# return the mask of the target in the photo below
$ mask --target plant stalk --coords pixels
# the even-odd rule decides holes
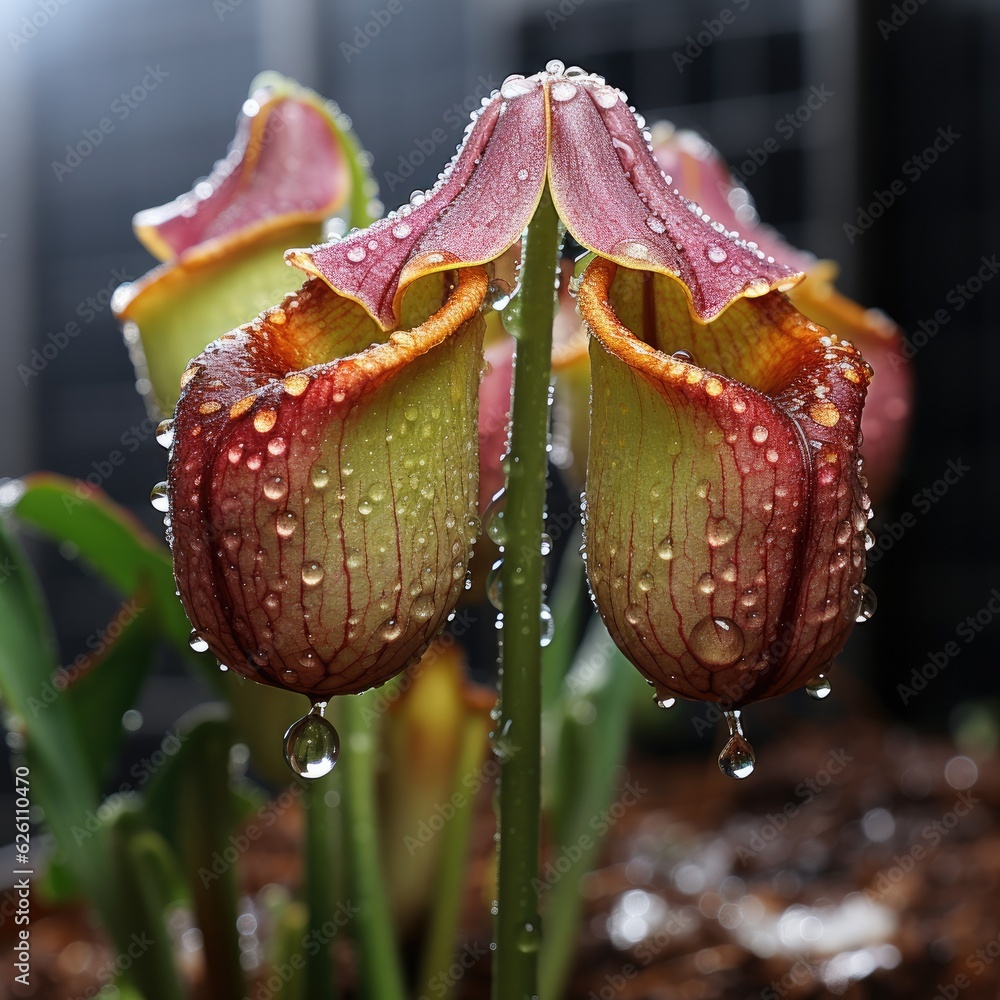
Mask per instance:
[[[512,426],[504,519],[506,537],[501,575],[504,612],[500,716],[493,744],[500,761],[498,890],[493,967],[493,1000],[526,1000],[537,996],[537,967],[541,933],[533,879],[537,877],[540,851],[541,645],[540,615],[543,578],[541,540],[544,524],[552,332],[555,307],[555,280],[561,235],[558,217],[546,186],[525,236],[515,314],[517,344],[512,395]]]

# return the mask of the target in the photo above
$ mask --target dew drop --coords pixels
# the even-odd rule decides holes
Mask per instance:
[[[169,509],[169,498],[167,490],[167,484],[164,480],[154,485],[150,493],[150,502],[153,508],[160,512],[167,512]]]
[[[671,696],[663,696],[656,694],[653,699],[657,707],[664,710],[672,708],[676,703],[676,698]]]
[[[728,777],[736,779],[744,779],[754,772],[755,760],[753,749],[743,734],[739,710],[732,710],[724,713],[730,734],[730,738],[720,754],[719,759],[720,770]]]
[[[547,533],[543,532],[540,541],[540,552],[543,557],[545,557],[551,554],[553,547],[553,542],[551,536]]]
[[[639,625],[644,619],[645,615],[642,607],[638,604],[628,604],[625,610],[624,616],[627,622],[634,626]]]
[[[555,626],[553,617],[550,608],[543,602],[540,611],[540,645],[545,648],[551,643],[554,636]]]
[[[276,522],[276,530],[278,535],[283,538],[288,538],[295,532],[297,521],[295,514],[291,511],[286,511],[277,515]]]
[[[861,623],[871,619],[877,608],[877,599],[873,590],[862,582],[856,590],[855,598],[859,601],[858,608],[855,619],[856,623]]]
[[[319,562],[313,561],[304,563],[301,574],[303,583],[307,586],[316,586],[321,582],[324,576],[324,568]]]
[[[322,466],[317,465],[312,468],[311,475],[311,481],[314,488],[319,489],[324,489],[328,486],[330,478],[329,472],[327,468]]]
[[[672,353],[671,357],[676,361],[689,364],[695,364],[693,354],[685,350],[678,350]]]
[[[390,617],[379,626],[378,633],[385,642],[394,642],[399,639],[403,632],[403,624],[394,617]]]
[[[359,503],[358,508],[359,513],[363,516],[367,516],[371,514],[374,508],[373,504],[370,498],[364,496]]]
[[[196,630],[192,630],[189,635],[189,645],[192,650],[199,653],[206,652],[209,647],[208,643]]]
[[[366,256],[366,252],[365,248],[359,245],[354,245],[348,250],[346,255],[349,260],[355,263],[358,263],[364,260]]]
[[[751,437],[755,444],[762,444],[767,441],[769,434],[768,429],[762,425],[756,425],[751,432]]]
[[[744,635],[739,626],[729,618],[706,616],[693,627],[689,639],[689,646],[692,653],[700,662],[709,667],[723,667],[731,665],[742,655],[744,647]]]
[[[506,526],[504,522],[504,511],[506,503],[506,489],[501,489],[494,496],[483,516],[483,521],[486,527],[486,533],[495,543],[502,548],[506,541]]]
[[[424,594],[415,601],[412,607],[411,612],[414,618],[419,622],[424,622],[428,620],[434,615],[435,607],[432,596]]]
[[[662,234],[665,232],[666,228],[665,222],[659,216],[651,215],[646,220],[647,227],[653,232],[657,234]]]
[[[673,542],[671,536],[666,536],[659,544],[657,548],[657,553],[660,559],[666,561],[672,560],[674,556]]]
[[[649,259],[649,247],[645,244],[639,241],[623,241],[612,248],[612,255],[616,254],[624,256],[634,260],[640,260],[644,261]]]
[[[537,926],[530,923],[525,923],[523,927],[518,932],[516,940],[516,949],[523,954],[533,954],[538,952],[541,946],[542,938],[540,930]]]
[[[653,574],[647,571],[641,574],[638,581],[639,589],[644,592],[648,592],[654,589],[655,585]]]
[[[806,691],[809,696],[818,700],[822,700],[828,697],[832,691],[832,687],[828,678],[823,674],[819,674],[808,683],[806,687]]]
[[[745,297],[750,298],[759,297],[767,294],[770,290],[770,284],[765,278],[755,278],[749,284],[743,293]]]
[[[404,221],[396,224],[392,229],[392,235],[398,239],[405,239],[412,231],[410,224]]]
[[[282,437],[278,436],[269,441],[267,447],[269,454],[276,457],[282,455],[286,449],[286,440]]]
[[[308,714],[291,725],[284,735],[283,749],[286,762],[294,773],[309,780],[317,779],[331,772],[337,761],[340,747],[339,737],[335,728],[323,715],[326,703],[318,703]]]
[[[171,448],[174,438],[174,422],[172,418],[166,418],[157,425],[155,432],[155,439],[160,446],[167,449]]]
[[[524,168],[518,170],[517,174],[517,178],[522,181],[527,180],[529,176],[528,170]]]
[[[591,91],[593,98],[598,105],[603,108],[608,109],[615,107],[619,100],[619,93],[614,87],[607,86],[593,88]]]
[[[714,263],[720,264],[726,261],[728,256],[727,251],[721,247],[712,247],[707,252],[708,259]]]
[[[865,551],[870,551],[875,546],[876,542],[875,536],[870,529],[866,528],[864,534]]]
[[[487,576],[486,587],[486,591],[488,599],[495,609],[501,612],[503,608],[502,589],[502,583],[501,576],[503,563],[503,559],[498,559],[494,563]]]
[[[718,519],[710,520],[706,532],[706,540],[710,547],[719,547],[731,541],[735,535],[735,529],[732,523],[723,517]]]
[[[709,571],[700,576],[697,582],[697,587],[700,592],[707,595],[713,594],[716,589],[716,583],[713,574]]]
[[[281,500],[287,493],[287,486],[281,476],[276,476],[264,482],[263,491],[265,496],[271,500]]]
[[[256,413],[253,419],[253,427],[260,433],[266,433],[272,429],[277,419],[277,413],[272,409],[264,409]]]

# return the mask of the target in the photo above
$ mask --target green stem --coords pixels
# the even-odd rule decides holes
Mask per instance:
[[[463,900],[463,888],[467,875],[466,867],[469,835],[473,813],[474,797],[463,792],[457,799],[454,814],[446,827],[436,882],[435,899],[421,970],[419,996],[436,996],[445,1000],[452,994],[453,979],[446,977],[444,991],[434,981],[452,965],[457,924]],[[464,720],[453,788],[457,791],[467,788],[466,779],[481,768],[484,750],[485,730],[482,718],[473,713]]]
[[[378,728],[369,726],[365,720],[365,706],[372,692],[365,695],[345,697],[341,701],[338,722],[342,739],[340,769],[342,774],[344,822],[346,854],[350,868],[351,904],[355,913],[354,923],[361,962],[362,995],[385,1000],[404,1000],[403,974],[393,931],[393,921],[379,851],[379,833],[376,800],[375,774]]]
[[[335,1000],[337,992],[331,955],[331,942],[324,925],[336,926],[332,891],[333,846],[331,810],[325,799],[332,783],[325,778],[308,782],[305,790],[307,807],[305,856],[306,870],[305,900],[307,905],[310,935],[311,940],[322,943],[320,947],[306,949],[305,963],[305,995],[313,1000]]]
[[[554,285],[561,234],[558,217],[546,187],[524,239],[517,306],[518,340],[514,371],[511,437],[504,522],[506,535],[502,577],[504,617],[501,688],[501,712],[495,742],[500,762],[499,818],[498,913],[495,925],[496,947],[493,960],[493,1000],[524,1000],[535,996],[540,935],[537,899],[533,883],[538,871],[540,843],[541,658],[540,629],[543,571],[541,551],[546,485],[549,380],[555,298]]]

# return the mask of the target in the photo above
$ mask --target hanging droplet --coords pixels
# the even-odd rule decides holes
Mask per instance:
[[[208,642],[195,630],[191,630],[189,637],[189,645],[192,650],[199,653],[207,651],[209,647]]]
[[[540,645],[544,647],[548,646],[553,640],[555,627],[553,617],[550,609],[547,605],[542,603],[540,613]]]
[[[808,683],[806,687],[807,694],[816,699],[821,700],[827,698],[830,694],[832,690],[832,686],[828,678],[823,674],[819,674]]]
[[[552,552],[553,544],[551,536],[547,533],[543,532],[541,536],[541,540],[540,551],[542,556],[544,557],[548,556]]]
[[[169,508],[169,499],[167,491],[167,483],[164,481],[155,484],[150,493],[150,502],[154,509],[160,512],[168,512]]]
[[[486,299],[487,304],[496,311],[502,312],[509,303],[512,293],[511,285],[503,279],[495,278],[490,284],[488,288]]]
[[[324,716],[325,702],[315,704],[308,714],[291,725],[284,735],[283,749],[286,762],[293,772],[302,777],[311,780],[322,777],[331,772],[337,761],[340,747],[339,736],[335,728]]]
[[[493,565],[487,577],[486,588],[487,596],[491,604],[499,611],[503,611],[502,586],[501,576],[502,572],[503,560],[498,558]]]
[[[728,726],[730,737],[719,757],[719,764],[721,772],[730,778],[741,779],[746,778],[753,772],[755,764],[755,758],[753,750],[743,734],[739,710],[732,710],[724,713]]]
[[[858,588],[859,603],[855,619],[856,623],[861,623],[871,619],[877,608],[877,599],[873,590],[865,584],[861,583]]]
[[[486,528],[486,532],[496,545],[502,548],[506,540],[506,527],[504,523],[504,511],[506,503],[506,490],[502,489],[495,494],[485,512],[482,521]]]
[[[653,699],[654,702],[658,708],[666,710],[672,708],[676,703],[676,697],[666,697],[656,694]]]
[[[155,438],[158,444],[164,448],[169,449],[173,443],[174,435],[173,426],[174,422],[172,418],[166,418],[157,425],[155,432]]]
[[[681,349],[673,352],[671,356],[674,360],[690,364],[695,364],[693,354],[685,350]]]

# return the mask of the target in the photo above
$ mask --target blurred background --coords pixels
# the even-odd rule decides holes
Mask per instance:
[[[143,274],[154,263],[131,235],[132,214],[183,193],[224,154],[249,83],[261,68],[280,70],[339,102],[370,153],[387,209],[431,183],[461,136],[468,114],[511,72],[531,74],[555,57],[607,76],[652,123],[663,118],[703,133],[740,172],[765,219],[796,245],[841,263],[841,291],[894,317],[909,337],[918,384],[911,439],[893,500],[876,512],[883,553],[868,574],[880,604],[874,620],[854,635],[845,658],[873,711],[915,726],[944,731],[997,698],[1000,596],[996,519],[1000,472],[995,443],[1000,342],[993,334],[1000,274],[1000,130],[1000,3],[988,0],[848,2],[844,0],[734,0],[707,3],[649,0],[393,0],[397,12],[380,24],[381,0],[7,0],[0,14],[0,85],[5,111],[0,150],[0,292],[4,320],[0,348],[0,477],[42,469],[93,479],[159,535],[161,522],[147,498],[165,468],[108,300],[115,285]],[[118,601],[56,551],[33,549],[56,616],[65,663],[109,620]],[[142,697],[138,729],[154,741],[203,692],[167,660]],[[957,635],[961,652],[933,682],[931,694],[904,702],[896,687]],[[87,156],[70,152],[105,117],[113,124]],[[116,450],[127,456],[119,467],[107,461]]]

